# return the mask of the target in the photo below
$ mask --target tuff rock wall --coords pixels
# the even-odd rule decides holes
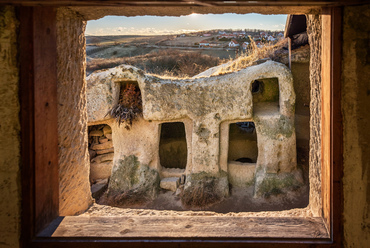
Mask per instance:
[[[0,6],[0,70],[1,74],[0,79],[0,247],[18,247],[20,232],[20,211],[21,196],[20,179],[20,124],[19,115],[20,107],[18,94],[19,76],[17,54],[17,36],[18,22],[16,18],[14,7]]]
[[[311,91],[310,114],[310,151],[309,155],[310,165],[309,171],[310,185],[310,197],[309,195],[310,208],[315,216],[321,216],[321,207],[322,203],[321,194],[321,132],[320,128],[321,124],[321,16],[317,14],[318,15],[306,15],[307,19],[307,31],[309,39],[310,49],[310,81]]]
[[[59,147],[60,199],[59,208],[60,215],[73,215],[87,209],[92,202],[89,180],[89,174],[90,170],[89,165],[87,123],[86,96],[85,65],[85,37],[84,35],[86,22],[77,13],[65,8],[59,8],[57,15],[57,39],[58,59],[57,63],[58,83],[58,135]]]
[[[343,127],[343,137],[344,141],[343,148],[343,177],[344,211],[343,215],[344,219],[344,247],[368,247],[370,242],[370,130],[370,117],[369,113],[370,99],[370,5],[356,7],[348,7],[344,8],[343,22],[342,71],[342,101]]]
[[[112,123],[113,137],[115,152],[111,179],[108,193],[113,190],[117,193],[122,185],[121,193],[131,192],[135,184],[127,186],[126,182],[132,180],[124,174],[128,170],[128,161],[121,164],[120,160],[124,160],[129,156],[134,156],[140,164],[154,168],[151,163],[158,164],[157,158],[159,141],[159,123],[177,121],[181,119],[190,119],[192,123],[191,146],[190,158],[192,167],[187,169],[185,191],[192,186],[191,180],[205,181],[205,176],[215,178],[215,181],[226,180],[220,188],[222,197],[228,195],[223,192],[228,190],[227,181],[224,175],[228,173],[228,168],[220,164],[220,153],[227,153],[228,147],[224,146],[220,148],[220,142],[227,137],[221,137],[220,126],[223,121],[253,120],[256,125],[259,152],[256,164],[256,174],[255,195],[260,196],[276,188],[283,190],[293,185],[301,183],[300,173],[296,171],[296,140],[294,122],[295,97],[292,74],[284,65],[273,61],[269,61],[262,64],[249,67],[240,71],[219,76],[190,79],[164,79],[144,74],[140,69],[123,65],[106,70],[94,72],[88,78],[88,116],[89,122],[109,122],[111,117],[105,114],[118,102],[118,93],[122,82],[137,82],[140,88],[143,104],[143,122],[133,122],[133,126],[129,131]],[[279,103],[273,102],[253,103],[251,86],[255,79],[277,78],[279,83]],[[132,158],[131,162],[136,163]]]

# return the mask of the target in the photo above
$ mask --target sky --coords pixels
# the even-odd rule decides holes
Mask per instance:
[[[287,15],[284,15],[238,14],[192,14],[185,16],[176,17],[142,16],[131,17],[117,16],[107,16],[98,20],[88,21],[86,29],[86,35],[158,35],[175,34],[206,30],[219,29],[262,29],[275,31],[276,30],[284,30]]]

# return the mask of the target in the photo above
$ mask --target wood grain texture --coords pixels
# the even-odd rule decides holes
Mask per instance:
[[[120,217],[116,216],[112,217],[96,217],[66,216],[51,237],[104,237],[157,238],[161,237],[180,238],[203,238],[207,237],[228,238],[286,238],[327,238],[329,237],[321,218],[294,218],[278,217],[272,218],[250,217],[230,217],[196,216],[192,217],[186,216],[173,217],[144,216]]]
[[[321,131],[322,129],[321,136],[322,144],[321,148],[322,170],[322,193],[322,214],[328,229],[330,232],[331,220],[331,198],[330,200],[331,192],[331,124],[330,119],[331,121],[331,78],[332,80],[331,71],[331,46],[332,40],[331,33],[332,35],[331,24],[331,9],[323,9],[322,22],[322,77],[321,75],[322,83],[322,102]]]
[[[22,167],[21,171],[22,183],[22,208],[21,231],[21,247],[27,247],[28,242],[34,235],[34,174],[35,163],[34,162],[34,89],[33,85],[34,79],[33,74],[33,34],[32,36],[33,28],[32,22],[33,16],[32,7],[24,7],[19,10],[20,22],[19,31],[20,77],[20,85],[19,90],[21,106],[20,116],[21,122],[21,145]]]
[[[204,0],[191,1],[189,0],[176,1],[172,0],[164,0],[160,1],[156,0],[153,1],[149,0],[137,0],[133,1],[125,0],[0,0],[0,4],[11,4],[29,6],[100,6],[123,6],[121,5],[130,6],[270,6],[292,6],[297,4],[297,0],[270,0],[248,1],[236,0],[238,1],[226,1]],[[298,2],[302,6],[326,6],[349,5],[365,4],[366,0],[357,0],[353,1],[341,0],[303,0]]]
[[[343,234],[343,222],[342,218],[343,208],[343,184],[342,180],[343,176],[343,132],[341,98],[341,86],[342,64],[342,9],[338,7],[331,10],[332,22],[332,61],[331,74],[332,80],[331,85],[332,91],[331,98],[332,96],[331,105],[332,110],[331,121],[332,132],[331,143],[332,148],[331,151],[331,157],[332,183],[331,187],[332,201],[331,215],[332,221],[332,234],[334,243],[341,245]]]
[[[46,8],[42,7],[33,7],[33,25],[34,79],[33,83],[34,91],[34,115],[35,155],[35,196],[37,200],[35,204],[36,233],[58,216],[59,199],[58,156],[57,123],[57,95],[56,52],[56,10],[51,7]]]

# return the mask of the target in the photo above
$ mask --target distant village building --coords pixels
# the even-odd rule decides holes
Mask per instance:
[[[270,41],[275,41],[276,39],[272,36],[271,35],[267,37],[267,40]]]
[[[220,44],[216,42],[211,42],[210,44],[209,42],[209,47],[220,47],[221,44]]]
[[[235,40],[231,40],[229,44],[229,47],[239,47],[240,46],[238,42]]]
[[[206,33],[202,35],[205,37],[210,37],[212,35],[210,33]]]
[[[256,35],[253,37],[254,42],[255,41],[261,40],[260,36]]]
[[[248,42],[243,42],[242,46],[245,51],[248,47],[250,43]]]
[[[280,40],[284,38],[284,34],[280,32],[281,33],[277,34],[277,39]]]
[[[234,34],[228,33],[224,33],[226,34],[223,34],[219,36],[218,35],[218,39],[224,38],[231,39],[238,37]]]
[[[210,45],[208,41],[204,40],[203,40],[199,43],[199,47],[208,47]]]
[[[264,46],[262,42],[259,40],[260,41],[255,41],[255,43],[258,48],[262,48]]]

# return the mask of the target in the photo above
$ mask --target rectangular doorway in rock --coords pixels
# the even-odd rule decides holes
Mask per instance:
[[[279,105],[279,83],[277,78],[266,78],[262,79],[259,79],[252,82],[251,88],[253,99],[254,111],[256,112],[266,110],[267,108],[276,111],[278,111]]]
[[[255,171],[258,154],[257,139],[257,135],[254,122],[238,122],[236,123],[231,123],[229,126],[229,136],[228,159],[228,163],[229,179],[230,183],[234,186],[242,187],[249,186],[254,182]]]
[[[169,123],[162,123],[161,126],[159,147],[159,151],[160,163],[163,168],[175,168],[180,169],[185,171],[186,166],[187,162],[187,146],[186,137],[185,126],[183,122],[173,122]]]
[[[92,197],[98,200],[107,188],[113,164],[114,151],[112,137],[112,130],[110,126],[105,124],[99,125],[88,126],[88,135],[90,163],[90,183],[91,187]]]

